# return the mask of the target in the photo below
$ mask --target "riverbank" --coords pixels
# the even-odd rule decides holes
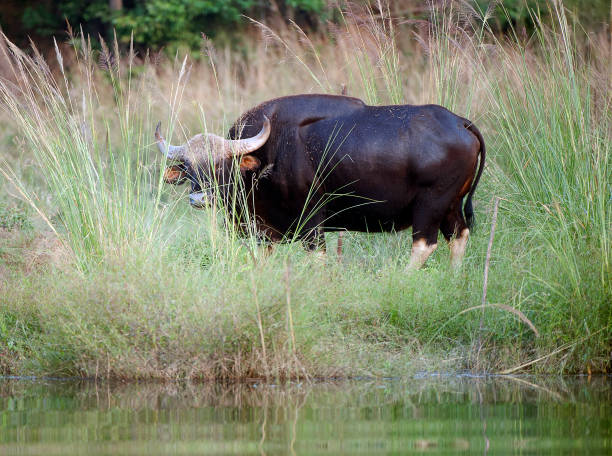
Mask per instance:
[[[105,45],[96,52],[81,40],[69,68],[59,54],[50,71],[40,60],[12,50],[14,82],[0,84],[4,114],[0,134],[2,173],[0,235],[0,373],[143,379],[240,380],[250,378],[276,379],[339,376],[399,376],[422,370],[527,371],[547,373],[610,372],[612,314],[610,276],[612,211],[609,204],[612,131],[606,38],[577,36],[561,10],[555,29],[543,28],[529,41],[501,42],[479,22],[459,23],[451,10],[446,17],[434,17],[415,40],[409,28],[389,29],[389,22],[372,15],[359,28],[349,20],[333,41],[312,43],[294,30],[273,31],[262,26],[265,39],[250,48],[247,59],[207,46],[208,62],[192,63],[186,60],[156,62],[116,54]],[[194,211],[187,206],[185,189],[162,184],[163,164],[153,144],[152,130],[160,118],[175,143],[206,128],[221,134],[242,111],[266,99],[285,94],[307,92],[339,93],[341,85],[370,104],[435,102],[471,119],[485,135],[488,164],[475,196],[476,221],[463,266],[456,273],[448,267],[449,252],[443,239],[423,270],[407,272],[411,233],[375,234],[346,233],[342,259],[334,256],[336,235],[328,235],[328,260],[306,254],[298,243],[279,246],[268,256],[253,237],[241,238],[226,228],[221,211]],[[489,267],[486,307],[481,308],[485,264],[496,197],[499,208]]]

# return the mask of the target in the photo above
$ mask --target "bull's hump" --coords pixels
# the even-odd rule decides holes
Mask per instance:
[[[364,102],[357,98],[344,96],[323,94],[303,94],[301,95],[293,95],[281,97],[262,103],[247,112],[245,117],[260,117],[262,112],[271,117],[277,116],[287,120],[294,117],[298,124],[305,118],[321,118],[340,115],[357,109],[361,109],[366,106]]]
[[[264,114],[271,120],[273,132],[279,128],[298,128],[320,120],[332,117],[342,117],[363,109],[367,106],[363,101],[357,98],[336,95],[318,94],[302,94],[279,97],[260,104],[242,114],[231,129],[229,136],[233,139],[248,136],[259,130]]]
[[[261,107],[274,104],[283,103],[299,103],[303,101],[307,102],[318,101],[326,101],[335,103],[354,104],[357,106],[365,106],[365,103],[361,99],[342,95],[322,94],[300,94],[296,95],[291,95],[279,97],[266,101],[252,109],[256,110]]]

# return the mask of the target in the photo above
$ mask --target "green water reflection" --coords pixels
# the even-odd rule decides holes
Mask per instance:
[[[263,455],[292,454],[383,454],[388,455],[421,452],[432,454],[612,454],[612,382],[610,378],[575,378],[569,379],[428,377],[407,380],[367,381],[280,386],[266,385],[112,385],[89,382],[41,381],[0,379],[0,454],[87,454],[91,456],[107,454],[259,454]]]

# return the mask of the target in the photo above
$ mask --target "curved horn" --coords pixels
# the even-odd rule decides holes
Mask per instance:
[[[249,138],[237,140],[223,140],[223,144],[225,151],[226,157],[239,156],[244,155],[254,151],[262,147],[269,138],[271,130],[271,125],[268,117],[264,115],[264,122],[261,130],[256,136]]]
[[[161,133],[161,122],[158,122],[155,132],[155,136],[158,147],[161,153],[165,155],[167,159],[174,160],[183,160],[184,158],[185,146],[179,146],[167,145]]]

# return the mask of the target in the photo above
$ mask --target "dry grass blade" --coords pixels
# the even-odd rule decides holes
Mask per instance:
[[[466,313],[475,310],[482,309],[483,311],[488,308],[495,308],[503,310],[511,313],[515,315],[529,327],[534,333],[537,338],[539,336],[539,332],[533,323],[526,317],[524,313],[517,309],[507,305],[503,304],[491,304],[474,306],[463,310],[455,315],[455,317]]]
[[[508,375],[517,372],[533,365],[539,362],[549,358],[557,354],[569,349],[590,338],[604,331],[609,330],[609,326],[607,326],[591,334],[573,342],[570,342],[561,346],[555,350],[545,355],[539,357],[530,361],[514,367],[499,372],[500,375]]]
[[[252,292],[255,305],[256,309],[256,314],[257,324],[259,332],[263,358],[265,374],[266,378],[270,377],[269,376],[270,370],[268,366],[268,357],[266,353],[266,347],[261,311],[257,292],[257,288],[253,272],[251,271],[250,275],[251,281]]]
[[[476,307],[482,309],[479,325],[476,354],[476,367],[480,366],[480,354],[483,347],[482,335],[483,331],[486,302],[488,282],[488,277],[491,254],[497,220],[498,209],[500,198],[496,197],[495,199],[490,234],[485,262],[484,271],[483,283],[482,302],[481,306]]]
[[[481,305],[483,308],[486,304],[487,291],[488,283],[488,277],[491,254],[497,220],[498,210],[500,198],[496,196],[495,200],[491,225],[490,236],[486,255],[484,271],[483,281],[483,285],[482,300]],[[480,328],[482,329],[482,322],[481,320]]]
[[[284,282],[285,280],[286,295],[287,313],[288,325],[288,330],[290,335],[291,345],[290,350],[292,354],[295,354],[296,346],[295,333],[293,323],[293,319],[291,303],[291,266],[288,260],[285,265]]]
[[[500,377],[506,379],[516,382],[520,383],[536,390],[543,391],[552,396],[558,400],[563,400],[562,395],[550,389],[526,380],[515,376],[507,375],[500,374]]]

